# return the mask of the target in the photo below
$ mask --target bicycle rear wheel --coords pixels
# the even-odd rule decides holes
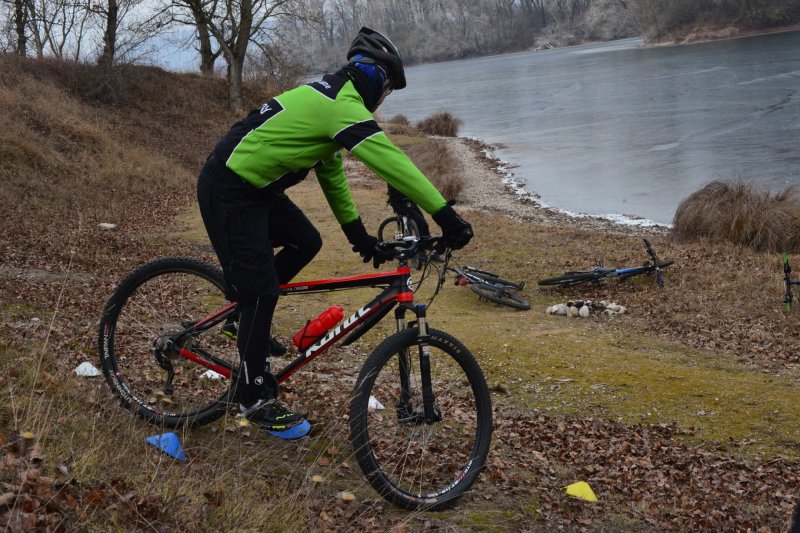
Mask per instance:
[[[469,266],[461,267],[464,271],[476,274],[480,277],[489,282],[504,285],[508,285],[522,291],[524,287],[524,282],[516,282],[504,279],[493,273],[477,269]]]
[[[538,281],[538,285],[543,286],[552,286],[567,287],[585,283],[598,281],[597,275],[593,272],[571,272],[564,275],[543,279]]]
[[[492,413],[489,392],[481,369],[469,351],[453,337],[437,330],[430,330],[424,349],[426,356],[420,357],[417,328],[395,333],[379,345],[366,361],[359,375],[351,403],[351,439],[358,462],[368,481],[382,497],[406,509],[438,510],[451,505],[471,487],[484,467],[490,444],[492,429]],[[434,422],[423,421],[422,374],[420,363],[424,360],[430,361],[431,391],[439,420]]]
[[[503,305],[520,310],[526,310],[530,309],[530,305],[527,300],[515,294],[506,288],[500,287],[485,283],[471,283],[469,286],[471,290],[477,294],[482,298],[498,304]]]
[[[178,348],[186,348],[206,359],[215,358],[218,363],[237,369],[239,359],[236,342],[221,334],[221,325],[193,335],[180,346],[164,349],[165,343],[177,332],[220,309],[226,304],[221,271],[207,262],[185,257],[171,257],[145,264],[126,277],[111,296],[104,310],[99,329],[99,346],[102,369],[108,383],[123,405],[151,423],[172,427],[207,423],[221,416],[225,411],[230,394],[230,381],[219,374],[178,354]],[[175,372],[170,388],[167,384],[168,367]]]

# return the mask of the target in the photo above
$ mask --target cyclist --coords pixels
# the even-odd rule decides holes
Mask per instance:
[[[270,371],[270,327],[281,284],[289,281],[319,252],[323,241],[314,226],[284,192],[305,178],[313,167],[327,201],[352,248],[376,268],[387,259],[376,246],[377,238],[367,232],[357,212],[343,169],[341,148],[347,149],[379,176],[431,214],[450,247],[457,249],[467,245],[473,234],[470,224],[463,220],[403,152],[394,146],[371,115],[391,91],[407,86],[401,56],[396,46],[384,35],[365,26],[358,32],[347,54],[348,63],[336,72],[283,93],[250,112],[219,141],[200,173],[197,189],[201,213],[208,235],[223,269],[227,297],[240,303],[237,345],[241,360],[238,389],[240,411],[246,418],[277,433],[303,423],[304,415],[291,411],[278,402],[278,385]],[[284,247],[276,254],[269,242],[280,242]]]

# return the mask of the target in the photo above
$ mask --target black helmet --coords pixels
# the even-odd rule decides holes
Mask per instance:
[[[378,63],[384,64],[388,67],[393,89],[402,89],[407,86],[401,56],[398,49],[389,38],[377,31],[363,26],[352,43],[347,55],[347,61],[351,60],[354,56],[363,55]]]

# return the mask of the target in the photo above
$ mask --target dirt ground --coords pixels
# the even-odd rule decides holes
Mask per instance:
[[[141,445],[142,437],[158,431],[119,408],[104,382],[77,378],[71,370],[82,361],[97,362],[96,326],[103,303],[123,274],[142,262],[166,255],[193,255],[213,260],[194,206],[191,185],[160,198],[144,195],[129,198],[117,232],[98,229],[99,219],[63,220],[62,227],[48,230],[52,243],[35,245],[52,252],[34,257],[22,253],[25,234],[5,236],[7,262],[0,269],[3,320],[0,332],[3,445],[6,456],[2,493],[22,495],[5,501],[4,525],[14,532],[30,526],[72,529],[311,529],[315,530],[580,531],[778,531],[787,529],[800,484],[800,409],[797,405],[797,319],[782,313],[780,260],[726,246],[672,243],[665,228],[634,228],[593,219],[572,219],[519,199],[504,185],[480,147],[466,140],[450,140],[468,180],[459,207],[475,227],[476,239],[455,259],[526,281],[531,311],[519,312],[480,301],[468,290],[447,285],[431,310],[437,326],[457,336],[476,354],[493,391],[495,433],[487,468],[472,490],[453,510],[437,513],[405,513],[381,501],[361,477],[347,444],[347,424],[342,419],[359,364],[387,329],[378,329],[350,348],[338,350],[287,382],[285,400],[309,411],[316,431],[301,443],[284,443],[232,424],[231,420],[181,433],[190,461],[186,466],[164,463],[163,457]],[[570,268],[588,267],[596,259],[633,264],[644,259],[641,236],[650,238],[661,255],[675,259],[662,292],[648,279],[566,291],[537,289],[535,281]],[[323,234],[325,245],[318,259],[301,274],[304,279],[358,273],[367,268],[351,254],[312,178],[290,192]],[[388,215],[382,184],[351,159],[347,161],[355,198],[369,228]],[[573,319],[545,315],[544,308],[554,303],[587,298],[614,300],[629,308],[628,316]],[[279,307],[276,330],[284,340],[329,299],[287,300]],[[599,496],[597,504],[566,497],[564,486],[586,480]],[[357,290],[336,300],[347,307],[363,303]],[[344,489],[356,495],[349,504],[338,497]],[[253,465],[253,475],[242,472],[242,464]]]

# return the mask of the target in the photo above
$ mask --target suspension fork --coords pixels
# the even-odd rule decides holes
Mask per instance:
[[[419,334],[417,338],[417,343],[420,362],[420,367],[424,415],[424,419],[425,423],[432,423],[441,421],[441,411],[435,403],[431,380],[430,351],[428,328],[426,317],[426,313],[427,307],[423,304],[418,304],[415,308],[419,330]]]
[[[436,405],[432,387],[430,359],[430,350],[428,328],[426,317],[426,307],[423,303],[413,307],[419,331],[416,343],[418,350],[423,409],[422,413],[413,409],[411,397],[411,367],[409,350],[405,349],[398,353],[401,391],[399,406],[397,406],[399,419],[418,424],[438,422],[442,420],[440,408]],[[398,328],[405,328],[405,322],[404,315],[406,310],[404,306],[400,306],[395,312]]]

